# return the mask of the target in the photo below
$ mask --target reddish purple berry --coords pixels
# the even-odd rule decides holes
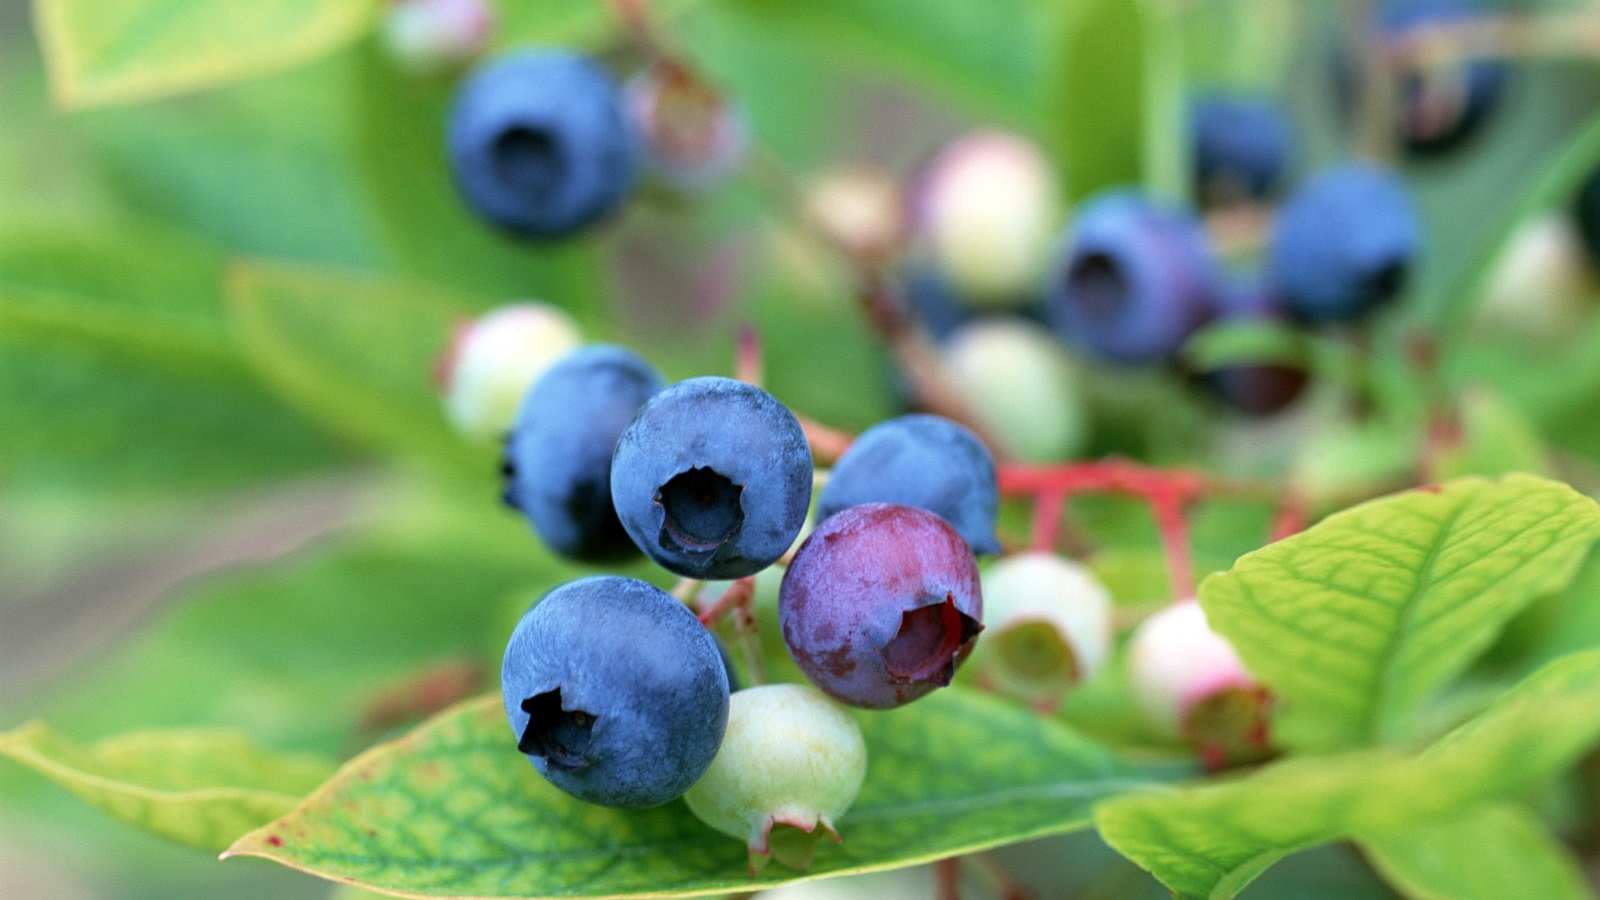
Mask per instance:
[[[889,708],[903,705],[949,683],[956,668],[968,657],[982,628],[981,588],[973,551],[947,521],[925,510],[896,504],[870,503],[844,509],[825,520],[804,542],[784,575],[778,601],[783,638],[797,664],[820,689],[843,703],[866,708]]]

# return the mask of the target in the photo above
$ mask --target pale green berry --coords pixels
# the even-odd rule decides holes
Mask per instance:
[[[1231,644],[1211,628],[1197,600],[1185,599],[1167,607],[1139,624],[1131,641],[1128,656],[1132,688],[1139,707],[1154,730],[1166,737],[1184,740],[1195,746],[1205,761],[1213,767],[1262,754],[1268,742],[1267,723],[1271,699],[1264,686],[1247,671]]]
[[[561,309],[543,303],[523,302],[498,307],[459,329],[440,366],[445,409],[450,420],[464,435],[481,440],[497,439],[509,432],[524,394],[532,384],[552,363],[581,344],[583,338],[575,321]]]
[[[1553,213],[1519,223],[1491,268],[1473,322],[1485,335],[1522,337],[1536,343],[1555,343],[1582,327],[1586,308],[1597,287],[1578,234],[1568,216]]]
[[[1033,323],[1017,319],[979,320],[967,323],[954,332],[942,350],[942,359],[954,385],[1009,458],[1024,462],[1050,463],[1072,458],[1084,448],[1089,432],[1081,382],[1077,369],[1053,333]]]
[[[712,828],[746,841],[752,874],[773,858],[795,869],[808,868],[816,841],[825,834],[840,840],[834,823],[848,810],[862,784],[866,770],[866,747],[859,727],[851,716],[810,685],[776,684],[740,690],[731,696],[728,723],[720,750],[705,775],[683,796],[692,812]]]
[[[975,649],[973,663],[982,682],[1007,693],[1041,705],[1054,704],[1070,687],[1093,676],[1103,667],[1111,646],[1111,599],[1108,591],[1085,566],[1050,553],[1030,552],[1000,559],[982,575],[986,633]]]
[[[964,296],[981,305],[1009,305],[1036,291],[1060,219],[1059,189],[1053,172],[1042,150],[1026,137],[992,129],[965,135],[944,148],[928,165],[919,180],[918,237],[928,255]]]

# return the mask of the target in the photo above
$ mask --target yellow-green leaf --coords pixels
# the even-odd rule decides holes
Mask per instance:
[[[1363,838],[1360,843],[1380,873],[1408,897],[1418,900],[1497,900],[1513,896],[1538,897],[1547,900],[1583,900],[1594,896],[1587,886],[1583,872],[1567,850],[1532,813],[1520,807],[1508,804],[1487,806],[1434,822]]]
[[[220,85],[290,67],[335,49],[369,28],[379,7],[377,0],[253,0],[241,3],[200,0],[35,0],[34,12],[56,102],[71,108],[146,100],[175,93]]]
[[[1285,747],[1321,752],[1395,740],[1423,701],[1461,672],[1493,640],[1507,620],[1535,598],[1566,583],[1600,532],[1600,506],[1564,484],[1524,474],[1494,480],[1468,479],[1391,496],[1335,514],[1305,532],[1242,557],[1230,571],[1206,579],[1199,595],[1211,624],[1234,644],[1246,666],[1284,701],[1275,725],[1275,738]]]
[[[175,841],[214,851],[223,849],[242,834],[286,812],[333,770],[333,763],[314,756],[268,752],[241,732],[209,729],[141,731],[110,738],[87,747],[80,746],[39,722],[0,735],[0,753],[46,776],[90,804],[129,824]]]
[[[1435,823],[1491,801],[1518,796],[1573,764],[1600,739],[1600,718],[1592,714],[1600,704],[1600,649],[1566,657],[1540,670],[1504,695],[1481,714],[1414,757],[1383,748],[1291,759],[1230,782],[1109,799],[1096,810],[1096,824],[1105,840],[1179,894],[1231,898],[1273,863],[1290,853],[1334,840],[1371,835],[1388,835]]]
[[[678,802],[643,812],[590,806],[550,787],[517,751],[499,697],[482,698],[428,722],[408,736],[359,756],[289,815],[244,837],[226,854],[262,856],[332,879],[413,896],[531,897],[676,896],[755,889],[807,877],[899,867],[1083,827],[1094,801],[1147,784],[1149,779],[1060,723],[981,694],[950,688],[898,710],[859,714],[869,752],[869,769],[861,795],[838,824],[843,844],[822,844],[810,872],[801,875],[774,864],[752,879],[743,842],[712,831]]]

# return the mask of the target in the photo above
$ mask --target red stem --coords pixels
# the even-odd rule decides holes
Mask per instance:
[[[701,608],[699,618],[702,624],[709,627],[715,624],[730,612],[742,606],[747,606],[754,595],[754,576],[748,576],[734,581],[722,595],[714,602]]]
[[[1069,495],[1063,491],[1048,491],[1039,493],[1035,500],[1032,523],[1032,538],[1030,549],[1035,552],[1054,552],[1058,546],[1065,504]]]

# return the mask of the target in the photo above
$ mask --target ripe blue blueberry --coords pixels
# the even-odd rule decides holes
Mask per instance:
[[[447,141],[449,161],[457,187],[468,204],[491,223],[522,236],[555,239],[571,235],[617,208],[632,190],[636,176],[638,148],[622,112],[619,88],[607,70],[585,56],[561,50],[539,49],[503,56],[475,69],[459,90],[448,123]]]
[[[611,468],[611,492],[616,511],[629,536],[655,562],[678,575],[704,579],[729,579],[751,575],[773,563],[789,549],[804,522],[812,490],[812,458],[803,430],[794,415],[769,393],[746,383],[722,377],[697,377],[670,386],[646,403],[618,440]]]
[[[971,430],[937,415],[909,414],[881,422],[861,434],[835,464],[818,500],[817,517],[821,521],[847,508],[873,502],[902,504],[931,511],[951,523],[977,554],[995,554],[1001,549],[994,530],[999,501],[994,457]]]
[[[779,614],[784,641],[797,664],[816,686],[842,703],[867,708],[890,708],[906,704],[950,683],[955,670],[971,653],[982,626],[982,595],[975,559],[969,546],[946,520],[922,509],[895,504],[871,503],[848,508],[824,520],[800,547],[784,575],[779,594]]]
[[[1223,203],[1265,199],[1274,194],[1288,166],[1292,142],[1290,125],[1282,107],[1272,98],[1262,95],[1216,93],[1196,97],[1190,108],[1190,122],[1197,196],[1207,203]]]
[[[507,481],[504,502],[523,512],[533,529],[557,554],[592,563],[630,557],[636,550],[618,520],[611,498],[611,459],[617,440],[640,407],[663,387],[663,381],[650,364],[628,349],[609,345],[592,345],[562,356],[533,385],[523,399],[504,451],[502,469]]]
[[[1207,317],[1217,275],[1216,266],[1200,222],[1189,212],[1159,206],[1135,192],[1115,191],[1092,198],[1078,212],[1076,220],[1060,247],[1046,291],[1047,311],[1056,330],[1065,340],[1089,353],[1114,362],[1136,364],[1168,360]]]
[[[709,767],[721,743],[729,712],[729,683],[715,641],[690,610],[660,588],[622,576],[593,576],[566,583],[551,591],[521,618],[508,643],[502,669],[503,701],[518,747],[552,785],[584,801],[612,807],[643,808],[658,806],[682,795]]]
[[[1275,221],[1268,248],[1267,276],[1291,313],[1310,322],[1355,321],[1394,301],[1404,288],[1421,244],[1421,226],[1404,182],[1390,169],[1364,163],[1349,163],[1323,169],[1297,188],[1283,204]]]
[[[1399,84],[1399,134],[1407,151],[1417,157],[1436,156],[1450,151],[1479,131],[1500,103],[1509,71],[1503,62],[1486,59],[1475,60],[1408,73]],[[1378,26],[1385,35],[1403,36],[1422,27],[1461,22],[1476,15],[1472,7],[1457,0],[1391,0],[1380,9]]]

